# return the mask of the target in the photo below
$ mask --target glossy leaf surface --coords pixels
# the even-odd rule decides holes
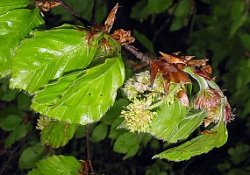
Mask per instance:
[[[116,97],[116,92],[119,87],[123,84],[124,78],[124,66],[122,60],[118,57],[114,57],[116,58],[107,59],[104,63],[86,70],[84,71],[78,71],[65,76],[50,84],[46,86],[39,91],[37,91],[33,100],[32,108],[42,114],[56,119],[73,123],[78,123],[83,124],[91,123],[99,120],[113,103]]]
[[[49,80],[58,78],[63,75],[63,73],[78,69],[82,69],[86,67],[93,59],[97,49],[98,40],[96,39],[91,40],[91,43],[87,38],[87,32],[83,31],[79,29],[75,29],[70,26],[66,25],[61,27],[50,30],[44,31],[38,31],[33,33],[33,37],[28,39],[24,40],[21,45],[17,50],[14,58],[13,59],[13,64],[12,77],[10,87],[22,89],[32,93],[49,82]]]
[[[19,9],[17,10],[12,10],[0,15],[0,46],[1,44],[0,51],[0,77],[3,77],[10,74],[11,72],[12,57],[14,53],[14,49],[17,47],[20,42],[33,28],[37,27],[42,24],[44,22],[40,14],[38,9],[31,10],[27,9]]]
[[[180,161],[187,160],[194,156],[202,154],[207,152],[214,148],[217,148],[225,144],[228,136],[226,127],[224,122],[222,121],[211,131],[214,131],[210,134],[204,134],[197,137],[178,146],[167,150],[161,153],[154,156],[153,158],[165,158],[172,161]]]
[[[81,165],[78,160],[71,156],[64,156],[60,155],[58,156],[54,156],[48,157],[48,158],[41,161],[37,164],[37,168],[29,172],[28,175],[63,175],[61,174],[68,175],[78,175],[79,172],[81,168]]]
[[[1,0],[0,3],[0,14],[6,13],[8,11],[12,9],[21,8],[21,7],[25,7],[32,1],[30,0]]]
[[[46,126],[45,126],[41,132],[41,139],[42,143],[50,146],[54,148],[58,148],[58,147],[66,145],[68,142],[74,135],[76,127],[77,126],[73,124],[69,124],[57,121],[52,121]]]

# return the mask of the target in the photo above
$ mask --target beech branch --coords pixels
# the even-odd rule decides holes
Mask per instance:
[[[128,52],[132,53],[135,57],[143,62],[148,63],[150,63],[150,60],[152,60],[152,58],[137,50],[139,49],[136,48],[132,45],[123,45],[123,48],[127,50]]]

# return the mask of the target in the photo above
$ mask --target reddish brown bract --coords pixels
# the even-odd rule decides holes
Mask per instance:
[[[131,32],[130,31],[126,31],[122,29],[117,29],[119,30],[115,30],[113,34],[111,36],[116,40],[122,45],[130,44],[134,42],[135,40],[135,38],[131,36]]]
[[[117,11],[119,7],[119,6],[118,2],[110,12],[104,24],[104,30],[106,33],[110,33],[111,30],[113,26],[113,24],[115,20]]]
[[[52,9],[53,8],[57,7],[58,6],[62,4],[59,2],[47,0],[36,0],[35,3],[36,6],[40,8],[40,9],[44,11],[48,11]]]
[[[179,52],[172,55],[161,52],[160,53],[162,56],[157,60],[155,60],[151,61],[150,65],[151,69],[151,80],[153,84],[153,82],[158,72],[161,72],[163,77],[166,80],[165,87],[166,92],[168,90],[169,82],[171,81],[175,83],[182,83],[184,84],[191,83],[191,81],[188,75],[182,70],[186,67],[189,66],[195,68],[194,73],[198,74],[206,79],[211,80],[212,69],[210,65],[207,64],[207,59],[190,60],[195,56],[179,56]]]

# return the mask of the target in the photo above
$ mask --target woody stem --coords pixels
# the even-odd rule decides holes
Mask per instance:
[[[125,45],[122,47],[131,53],[137,58],[141,60],[141,61],[146,63],[150,63],[150,61],[152,58],[137,50],[134,46],[130,45]]]

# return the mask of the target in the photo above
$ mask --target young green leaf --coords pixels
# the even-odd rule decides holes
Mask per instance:
[[[72,124],[68,124],[63,122],[57,121],[51,121],[48,125],[43,128],[41,132],[41,140],[43,144],[46,144],[54,148],[58,148],[58,147],[66,145],[68,142],[74,135],[76,127],[76,125]]]
[[[25,7],[33,0],[1,0],[0,3],[0,14],[3,14],[10,10],[23,7]]]
[[[58,78],[64,74],[62,73],[68,72],[73,70],[82,69],[89,65],[92,60],[97,52],[98,41],[99,40],[95,38],[99,36],[94,34],[93,38],[89,39],[87,32],[79,28],[74,29],[73,26],[65,25],[60,27],[45,31],[37,31],[33,33],[33,37],[28,39],[24,40],[21,45],[16,51],[15,57],[13,59],[13,66],[11,82],[10,86],[13,88],[17,88],[21,89],[26,90],[31,93],[37,90],[41,87],[47,84],[50,80]]]
[[[187,113],[187,108],[181,104],[177,100],[172,104],[165,104],[161,105],[157,112],[158,115],[154,117],[151,123],[150,127],[150,131],[149,133],[156,137],[156,138],[165,140],[166,141],[171,141],[173,133],[174,134],[178,129],[178,125],[182,122],[180,121],[184,120]]]
[[[199,111],[195,110],[197,111],[191,111],[186,115],[184,119],[179,122],[181,123],[178,123],[176,128],[175,129],[171,134],[168,141],[172,143],[174,143],[178,141],[179,140],[185,139],[195,130],[202,124],[203,120],[206,116],[204,112],[203,111]]]
[[[95,127],[92,133],[91,140],[94,142],[99,142],[105,139],[108,133],[108,125],[104,123],[101,123]]]
[[[0,126],[0,128],[6,131],[10,131],[14,130],[20,125],[22,121],[22,117],[19,115],[12,114],[7,116],[1,121]]]
[[[134,7],[132,7],[131,18],[136,19],[140,21],[142,21],[148,18],[149,16],[149,15],[162,13],[165,11],[172,5],[173,1],[174,0],[140,0],[139,3],[138,1]]]
[[[136,30],[134,30],[134,34],[137,40],[147,49],[152,53],[156,52],[154,50],[154,46],[150,39],[145,36],[145,35],[141,33]]]
[[[31,125],[29,124],[22,124],[18,126],[11,132],[10,133],[6,139],[4,141],[5,147],[9,147],[17,141],[18,141],[24,138],[27,134],[31,127]]]
[[[78,160],[71,156],[64,156],[61,155],[57,156],[52,156],[40,161],[37,165],[37,168],[29,172],[28,175],[63,175],[61,174],[68,175],[78,175],[81,168],[81,165]]]
[[[114,103],[116,96],[117,89],[123,84],[124,78],[124,66],[121,57],[116,57],[114,58],[107,59],[104,63],[91,68],[84,71],[78,71],[64,76],[56,81],[51,83],[35,93],[35,96],[31,107],[36,111],[44,115],[63,121],[74,123],[78,123],[83,125],[97,121],[104,115],[110,106]]]
[[[18,167],[21,169],[29,169],[35,167],[36,163],[40,160],[46,155],[45,151],[45,147],[44,146],[40,144],[36,144],[36,145],[29,147],[27,147],[21,154],[18,163]]]
[[[210,134],[204,134],[197,137],[178,146],[167,150],[161,153],[154,156],[153,158],[164,158],[173,161],[181,161],[190,159],[191,157],[205,153],[216,147],[217,148],[225,144],[226,141],[228,136],[226,127],[224,122],[220,120],[220,123],[214,127],[213,132]]]
[[[27,9],[19,9],[15,10],[12,10],[0,15],[0,46],[1,44],[0,51],[0,78],[10,74],[11,72],[12,57],[15,49],[23,38],[34,28],[35,28],[44,23],[43,19],[42,18],[38,9],[31,10]]]
[[[124,158],[128,158],[134,155],[135,155],[139,148],[139,141],[136,135],[132,133],[125,133],[121,135],[117,138],[117,139],[114,145],[113,150],[116,152],[126,154]]]

